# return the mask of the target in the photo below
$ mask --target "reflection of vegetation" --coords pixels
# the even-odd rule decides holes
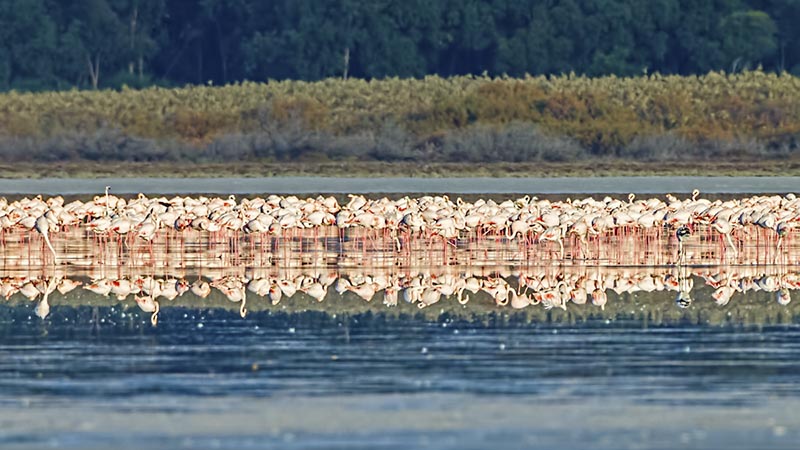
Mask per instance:
[[[712,73],[702,77],[652,76],[631,78],[539,77],[504,79],[464,77],[369,81],[351,79],[310,83],[292,81],[192,88],[26,94],[10,93],[0,95],[0,150],[6,161],[188,161],[197,162],[243,160],[292,161],[362,160],[446,162],[557,161],[603,157],[650,160],[783,157],[797,149],[800,127],[800,93],[796,76],[747,72],[734,75]]]
[[[713,289],[705,286],[693,289],[694,303],[684,310],[675,305],[675,291],[666,291],[617,295],[609,291],[609,299],[604,311],[590,304],[580,305],[570,303],[565,311],[558,308],[547,310],[538,305],[515,311],[508,307],[500,308],[486,293],[480,293],[465,305],[459,304],[455,298],[449,298],[425,309],[400,301],[396,307],[386,307],[377,300],[367,303],[351,293],[340,296],[331,291],[323,302],[319,302],[301,292],[277,305],[271,305],[268,298],[249,295],[247,305],[249,312],[248,318],[257,318],[260,313],[300,313],[315,311],[328,315],[349,315],[372,314],[390,318],[415,317],[431,321],[452,319],[496,327],[504,327],[532,323],[578,324],[592,322],[616,322],[637,323],[644,327],[674,324],[705,325],[778,325],[795,323],[800,317],[800,307],[797,302],[782,306],[775,302],[775,292],[751,292],[735,295],[727,306],[718,306],[711,297]],[[65,296],[55,292],[50,297],[52,320],[57,320],[66,308],[100,307],[105,308],[113,306],[125,312],[127,317],[149,321],[150,314],[142,313],[131,298],[122,302],[78,288]],[[161,315],[168,317],[170,308],[187,308],[197,311],[227,310],[238,315],[240,305],[227,300],[219,291],[214,290],[205,300],[188,293],[171,301],[161,300]],[[0,335],[4,326],[9,326],[13,318],[32,316],[35,303],[28,301],[21,296],[14,296],[0,312]]]

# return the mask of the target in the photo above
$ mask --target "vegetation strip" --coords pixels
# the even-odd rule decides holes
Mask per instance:
[[[48,178],[161,177],[181,178],[198,177],[247,177],[294,176],[379,177],[532,177],[643,176],[800,176],[800,160],[796,157],[788,160],[751,160],[730,161],[722,163],[713,161],[667,162],[656,165],[647,162],[594,159],[578,162],[548,163],[430,163],[361,161],[357,162],[285,162],[254,161],[221,163],[196,163],[176,164],[172,162],[99,162],[85,161],[77,162],[0,164],[0,178],[13,179]]]
[[[651,75],[630,78],[608,77],[592,78],[568,75],[554,77],[496,78],[466,76],[416,79],[289,81],[169,89],[161,88],[33,93],[9,92],[0,96],[0,152],[6,161],[166,161],[227,162],[241,160],[316,162],[334,161],[479,162],[557,162],[604,158],[645,161],[664,160],[668,161],[784,158],[795,153],[800,143],[800,78],[755,71],[735,74],[713,73],[697,77]]]

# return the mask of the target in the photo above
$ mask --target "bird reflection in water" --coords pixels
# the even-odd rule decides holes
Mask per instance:
[[[259,310],[311,299],[317,303],[328,299],[359,300],[379,308],[397,308],[399,299],[422,310],[446,301],[467,309],[472,301],[483,307],[518,310],[533,307],[547,309],[590,308],[605,309],[613,296],[618,301],[624,294],[675,292],[677,307],[691,307],[696,280],[700,280],[707,291],[702,296],[703,300],[720,307],[728,305],[737,294],[744,295],[754,292],[774,293],[777,304],[789,305],[792,290],[800,289],[800,273],[781,267],[739,267],[733,266],[640,268],[563,266],[524,269],[509,267],[414,269],[397,270],[393,268],[377,269],[357,268],[339,271],[304,269],[243,268],[210,270],[203,274],[170,275],[159,277],[129,271],[121,276],[92,276],[91,271],[84,273],[92,279],[69,279],[62,276],[6,276],[0,279],[0,291],[5,299],[19,298],[39,302],[35,309],[36,315],[44,320],[50,312],[49,298],[55,291],[61,294],[60,304],[75,289],[80,288],[111,303],[132,300],[143,312],[151,314],[152,325],[157,325],[159,311],[179,298],[202,300],[206,298],[226,299],[239,307],[240,316],[245,317],[250,304],[259,305]]]

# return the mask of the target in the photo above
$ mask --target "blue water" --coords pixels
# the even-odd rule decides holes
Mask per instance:
[[[321,312],[291,314],[259,312],[242,319],[233,311],[165,308],[156,329],[145,318],[109,308],[54,308],[49,321],[27,320],[26,311],[2,306],[0,318],[0,448],[324,448],[788,448],[800,441],[800,331],[799,325],[762,327],[669,325],[654,327],[631,321],[592,321],[575,326],[540,323],[482,324],[444,319],[398,318],[375,313],[339,317]]]

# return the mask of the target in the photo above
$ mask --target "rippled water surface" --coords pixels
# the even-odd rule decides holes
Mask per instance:
[[[378,313],[338,315],[315,312],[289,314],[265,311],[241,319],[234,311],[169,308],[155,329],[146,319],[116,307],[55,308],[47,323],[28,320],[32,308],[3,306],[0,327],[0,443],[3,448],[104,448],[112,443],[119,448],[267,448],[277,444],[282,448],[484,448],[488,446],[558,448],[792,448],[800,438],[800,419],[794,411],[800,404],[800,326],[718,326],[675,324],[655,326],[642,321],[592,320],[576,325],[514,322],[513,316],[494,315],[482,321],[393,317]]]

